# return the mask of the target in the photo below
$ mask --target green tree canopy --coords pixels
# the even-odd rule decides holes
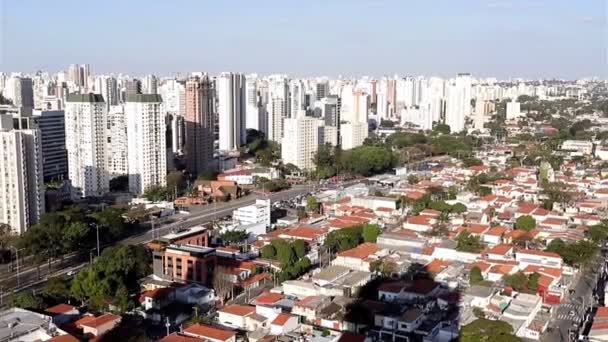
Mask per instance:
[[[470,270],[469,281],[470,285],[474,285],[484,280],[480,268],[476,266],[475,266]]]
[[[498,320],[478,319],[463,327],[460,332],[459,341],[464,342],[478,342],[482,341],[493,342],[522,342],[523,340],[513,334],[513,330],[510,324],[506,322]]]
[[[163,186],[157,185],[153,185],[144,190],[143,198],[144,197],[150,201],[154,202],[158,202],[163,201],[167,199],[167,189]]]
[[[536,226],[536,221],[532,216],[528,215],[524,215],[517,218],[515,224],[515,228],[518,229],[522,230],[529,231],[533,230]]]
[[[482,251],[485,247],[484,243],[481,240],[478,236],[471,235],[469,232],[464,231],[458,235],[457,244],[456,249],[459,251],[473,253],[478,253]]]
[[[381,228],[378,225],[374,224],[367,224],[363,225],[362,233],[364,242],[370,242],[375,243],[377,239],[377,238],[382,232]]]

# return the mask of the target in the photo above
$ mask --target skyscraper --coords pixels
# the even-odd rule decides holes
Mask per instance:
[[[66,147],[68,154],[68,161],[69,177],[73,185],[77,190],[81,197],[100,196],[109,191],[109,176],[107,168],[107,154],[106,150],[107,138],[107,108],[102,95],[91,94],[68,94],[65,111],[66,131]]]
[[[268,84],[268,101],[266,110],[267,114],[267,123],[268,129],[267,136],[269,140],[280,142],[283,135],[283,119],[289,116],[289,90],[286,76],[282,75],[273,75],[269,77]]]
[[[149,186],[159,185],[164,186],[166,182],[166,169],[167,171],[165,132],[166,134],[165,113],[160,95],[154,94],[128,95],[125,110],[127,125],[128,157],[129,191],[135,194],[142,194]]]
[[[471,75],[467,73],[468,74],[458,74],[455,80],[451,82],[447,88],[446,95],[447,97],[446,102],[445,123],[450,126],[451,132],[461,132],[465,127],[465,123],[466,117],[470,115],[471,111],[471,84],[472,82]]]
[[[102,95],[106,103],[107,107],[114,106],[118,104],[119,100],[119,95],[117,81],[115,77],[109,76],[99,76],[95,78],[94,85],[95,92]]]
[[[246,128],[249,129],[262,130],[261,126],[262,127],[260,115],[260,106],[258,93],[257,86],[257,74],[246,75],[245,98],[246,96]]]
[[[106,150],[108,161],[108,171],[110,179],[119,176],[129,174],[128,165],[128,150],[127,127],[125,108],[125,104],[119,104],[110,107],[107,118],[107,125],[108,129],[107,134],[108,138],[107,141]]]
[[[302,170],[310,170],[315,167],[314,158],[318,150],[319,142],[319,127],[322,121],[316,118],[306,116],[305,110],[300,110],[295,118],[288,118],[284,119],[284,136],[281,145],[281,157],[285,165],[290,163]]]
[[[37,118],[38,126],[41,134],[42,160],[44,182],[67,179],[68,175],[68,165],[66,145],[65,118],[65,112],[62,110],[35,110],[33,116]]]
[[[43,178],[42,163],[42,154],[39,129],[33,127],[19,127],[15,130],[12,115],[0,115],[0,164],[0,188],[4,189],[0,193],[0,223],[5,223],[9,225],[13,233],[18,234],[24,233],[30,225],[35,224],[44,210]],[[20,124],[34,122],[32,121],[19,119]]]
[[[185,116],[186,124],[185,149],[187,171],[196,175],[209,168],[213,157],[213,146],[214,140],[213,136],[214,124],[214,94],[213,85],[206,74],[201,77],[193,77],[186,82],[185,98],[186,104],[186,112]]]
[[[218,111],[219,123],[219,149],[223,151],[232,151],[237,149],[246,141],[245,104],[245,78],[242,74],[225,72],[220,74],[217,80]]]
[[[305,104],[305,90],[304,83],[300,80],[292,80],[289,84],[290,108],[290,113],[289,117],[294,118],[297,116],[299,111],[306,109]]]
[[[142,85],[141,89],[143,94],[157,94],[158,92],[158,80],[156,76],[154,75],[148,75],[144,77],[142,81]]]

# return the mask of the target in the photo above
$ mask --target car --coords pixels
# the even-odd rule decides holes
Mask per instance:
[[[67,272],[66,275],[70,277],[75,275],[77,272],[76,270],[71,270]]]

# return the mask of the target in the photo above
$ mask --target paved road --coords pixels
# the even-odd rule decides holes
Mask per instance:
[[[136,236],[132,236],[119,242],[127,244],[143,244],[168,233],[173,229],[190,227],[206,223],[231,214],[234,209],[254,203],[257,198],[270,198],[272,202],[289,199],[311,192],[312,187],[306,186],[297,186],[290,189],[267,195],[256,193],[229,202],[206,206],[198,209],[181,221],[164,225]],[[49,270],[48,264],[44,264],[39,267],[28,265],[20,268],[19,274],[15,271],[0,276],[0,298],[5,304],[10,293],[22,291],[39,285],[51,277],[67,273],[70,269],[84,267],[90,262],[91,252],[66,255],[63,260],[54,260]]]
[[[595,304],[594,291],[601,273],[604,262],[604,256],[599,252],[586,270],[579,272],[570,289],[574,291],[565,298],[559,306],[555,307],[548,330],[541,336],[541,341],[567,341],[576,340],[580,326],[586,319],[585,314],[587,310]],[[575,315],[570,315],[572,311]]]

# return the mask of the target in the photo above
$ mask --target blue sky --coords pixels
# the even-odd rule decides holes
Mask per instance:
[[[365,1],[351,0],[114,0],[91,1],[61,0],[0,0],[0,71],[62,70],[70,63],[89,63],[94,73],[128,73],[135,75],[150,73],[169,75],[176,72],[205,71],[212,73],[223,71],[257,72],[263,74],[278,72],[299,76],[327,75],[331,76],[390,75],[394,74],[450,76],[458,72],[469,72],[481,76],[538,78],[543,77],[574,78],[594,75],[608,77],[608,56],[607,0],[369,0]]]

